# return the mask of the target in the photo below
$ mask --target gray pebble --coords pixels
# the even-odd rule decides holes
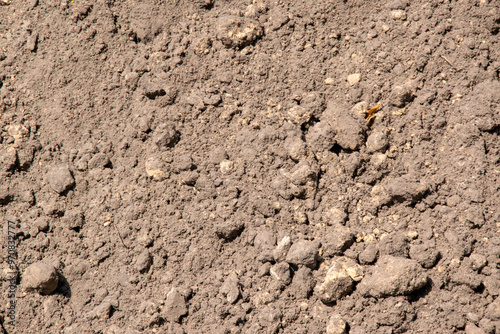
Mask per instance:
[[[187,154],[183,154],[183,155],[176,156],[174,159],[174,171],[176,172],[187,171],[191,169],[193,165],[193,162],[191,156]]]
[[[135,268],[141,273],[143,273],[147,272],[150,268],[154,259],[148,250],[144,250],[138,257],[135,264]]]
[[[224,16],[219,19],[217,30],[217,37],[227,48],[242,48],[252,43],[263,35],[263,28],[259,22],[248,18],[229,15],[228,16]]]
[[[347,324],[345,320],[343,320],[339,313],[335,313],[329,318],[326,329],[326,333],[329,334],[346,334],[347,332]]]
[[[370,242],[365,248],[359,255],[358,257],[360,264],[366,265],[367,264],[371,264],[375,262],[377,258],[378,252],[377,246],[374,242]]]
[[[487,276],[483,278],[482,282],[488,293],[489,294],[493,296],[497,296],[500,295],[500,279],[494,276]]]
[[[395,106],[401,108],[403,107],[413,100],[414,96],[411,89],[408,85],[397,85],[392,88],[392,90],[390,98],[390,103]]]
[[[27,267],[22,277],[23,284],[26,291],[37,291],[41,294],[46,295],[50,294],[56,290],[58,285],[59,280],[59,276],[55,267],[49,264],[42,262],[37,262]]]
[[[161,149],[172,147],[178,142],[180,136],[178,132],[173,125],[169,124],[164,124],[158,128],[155,132],[153,139],[154,143]]]
[[[292,245],[289,250],[286,257],[286,261],[291,264],[299,266],[299,265],[303,265],[312,269],[316,267],[317,262],[318,250],[319,246],[318,242],[309,241],[305,240],[300,240]]]
[[[90,316],[91,319],[96,318],[103,319],[108,319],[111,315],[113,308],[110,302],[108,301],[104,301],[96,307],[91,311]]]
[[[62,164],[52,167],[46,175],[46,179],[52,189],[56,192],[60,194],[71,188],[76,183],[67,165]]]
[[[187,314],[188,310],[186,303],[185,298],[176,288],[172,288],[169,293],[168,292],[163,312],[163,318],[170,322],[179,322],[181,317]]]
[[[270,272],[271,276],[277,280],[287,285],[292,281],[289,264],[285,262],[280,262],[271,267]]]
[[[315,294],[325,303],[330,303],[335,302],[352,291],[354,287],[354,282],[359,280],[362,278],[363,272],[362,268],[354,260],[344,257],[340,257],[333,260],[332,261],[324,278],[321,282],[318,283],[315,289]]]
[[[482,254],[474,253],[472,253],[469,257],[469,258],[471,261],[471,268],[476,271],[479,271],[486,266],[488,262],[486,256]]]
[[[286,257],[287,254],[292,244],[291,242],[291,238],[289,236],[285,236],[278,244],[276,248],[273,251],[273,257],[276,262],[280,262],[285,261]]]
[[[384,132],[379,131],[375,131],[368,136],[366,143],[367,150],[370,154],[371,153],[384,150],[387,147],[388,143],[388,139]]]
[[[223,239],[227,241],[230,241],[234,239],[241,234],[245,226],[243,222],[235,221],[226,221],[226,222],[218,224],[215,229],[215,232],[218,237]]]
[[[377,298],[389,296],[406,295],[416,291],[424,287],[428,281],[428,277],[419,264],[414,260],[387,255],[380,258],[370,274],[364,278],[358,286],[359,292],[365,296],[371,296]]]
[[[228,276],[221,287],[219,292],[224,296],[229,304],[233,304],[237,301],[240,296],[240,284],[237,278],[233,276]]]
[[[345,224],[347,220],[348,216],[347,214],[343,208],[336,207],[333,207],[326,209],[324,213],[324,219],[327,225],[332,226],[339,225],[345,225]]]
[[[99,168],[103,168],[110,164],[110,161],[106,154],[102,153],[96,153],[88,163],[88,168],[90,169]]]

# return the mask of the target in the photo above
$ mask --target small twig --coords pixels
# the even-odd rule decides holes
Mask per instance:
[[[445,57],[446,56],[440,55],[453,69],[457,70],[457,69],[450,61],[450,60]]]
[[[125,248],[129,249],[129,248],[124,242],[123,237],[122,239],[121,235],[118,230],[115,224],[113,224],[114,227],[121,241]]]

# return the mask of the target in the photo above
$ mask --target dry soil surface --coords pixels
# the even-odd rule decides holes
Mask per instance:
[[[352,333],[500,333],[500,0],[339,1],[119,0],[1,0],[0,5],[0,184],[1,254],[0,333]]]

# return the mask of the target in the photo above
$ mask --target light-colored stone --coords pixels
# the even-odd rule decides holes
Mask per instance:
[[[37,262],[27,267],[22,277],[22,282],[26,291],[37,291],[41,294],[47,295],[50,294],[56,290],[58,285],[59,280],[59,276],[55,267],[49,264],[42,262]]]
[[[346,321],[344,321],[340,315],[340,314],[336,313],[331,316],[327,324],[326,333],[329,334],[346,334],[347,332],[347,325]]]
[[[234,163],[233,161],[225,160],[220,163],[220,170],[222,174],[230,174],[234,169]]]
[[[164,180],[167,176],[167,175],[163,161],[157,158],[150,158],[146,161],[145,166],[146,173],[150,178],[151,176],[154,180],[159,181]]]
[[[349,84],[350,85],[352,86],[360,82],[361,78],[361,74],[359,73],[354,73],[356,74],[351,74],[347,76],[347,80]]]

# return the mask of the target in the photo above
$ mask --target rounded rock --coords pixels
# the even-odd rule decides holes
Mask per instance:
[[[46,295],[50,294],[56,290],[58,285],[59,280],[59,276],[55,267],[49,264],[42,262],[38,262],[29,266],[24,272],[22,280],[26,291],[37,291],[41,294]]]
[[[67,165],[63,164],[53,166],[46,175],[46,179],[52,189],[56,192],[60,194],[66,191],[72,187],[76,183]]]
[[[366,142],[366,145],[368,152],[373,153],[371,152],[376,152],[384,150],[387,146],[389,142],[387,137],[384,132],[376,131],[369,135]]]

